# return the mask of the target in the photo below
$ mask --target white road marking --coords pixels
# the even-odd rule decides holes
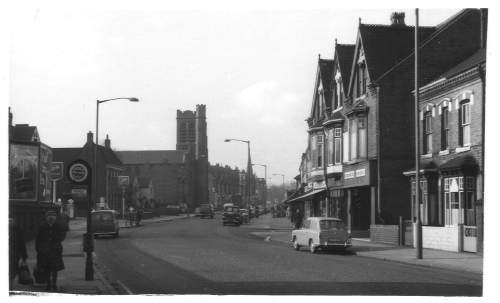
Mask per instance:
[[[125,284],[118,280],[116,280],[116,283],[120,285],[120,287],[122,287],[124,289],[127,294],[128,295],[132,295],[134,294]]]

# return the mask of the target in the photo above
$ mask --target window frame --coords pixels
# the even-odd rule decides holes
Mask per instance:
[[[423,154],[432,154],[433,150],[432,143],[432,135],[433,131],[432,124],[432,114],[431,110],[424,112],[423,119],[422,127],[423,143]]]
[[[442,107],[441,114],[441,151],[449,149],[449,129],[450,131],[449,122],[449,110],[448,106],[444,106],[446,107]]]
[[[465,99],[460,102],[459,107],[459,145],[463,147],[471,145],[471,103],[469,99]]]

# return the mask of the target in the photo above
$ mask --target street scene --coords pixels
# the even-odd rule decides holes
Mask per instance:
[[[43,9],[23,12],[13,28],[9,113],[9,296],[69,294],[82,295],[229,295],[418,296],[483,297],[485,134],[485,104],[488,9],[462,9],[350,10],[300,11],[268,10],[246,11],[115,11],[93,10],[71,11]]]

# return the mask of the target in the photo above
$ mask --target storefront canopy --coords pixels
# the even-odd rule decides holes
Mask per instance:
[[[306,193],[302,195],[291,199],[287,201],[286,202],[286,203],[297,202],[306,200],[326,191],[326,189],[322,188],[324,189],[316,189]]]

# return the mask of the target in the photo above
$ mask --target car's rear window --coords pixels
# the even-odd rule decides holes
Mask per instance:
[[[343,229],[344,227],[344,225],[342,221],[332,220],[320,220],[320,229],[323,230],[339,229]]]
[[[101,213],[94,213],[92,214],[92,218],[94,221],[107,222],[112,221],[113,219],[113,217],[112,213],[108,212],[103,212]]]

